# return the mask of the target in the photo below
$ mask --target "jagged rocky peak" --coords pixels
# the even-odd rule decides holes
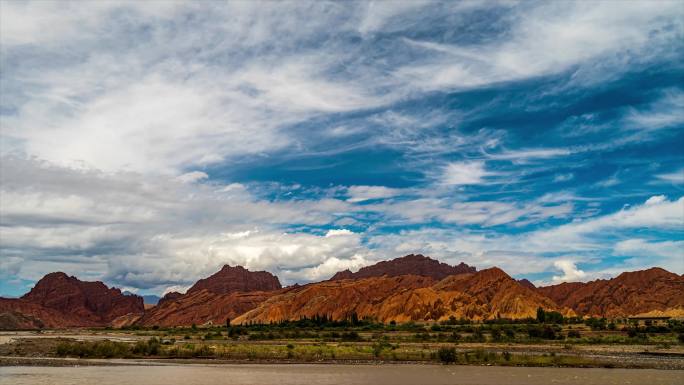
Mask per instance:
[[[143,299],[136,295],[125,295],[117,288],[109,288],[102,282],[98,281],[92,282],[82,281],[73,276],[69,276],[62,272],[54,272],[46,275],[40,280],[36,284],[21,300],[29,303],[56,310],[63,313],[81,317],[91,323],[106,323],[117,317],[130,313],[142,313],[144,309]]]
[[[449,265],[420,254],[412,254],[388,261],[382,261],[370,266],[362,268],[357,272],[353,274],[350,270],[346,270],[336,273],[330,280],[353,279],[387,276],[391,277],[403,275],[416,275],[430,277],[436,280],[440,280],[451,275],[474,273],[477,271],[475,267],[471,267],[464,263],[454,266]]]
[[[224,294],[232,292],[269,291],[281,289],[281,285],[278,278],[269,272],[263,271],[252,272],[240,266],[231,267],[225,264],[221,270],[207,278],[198,280],[188,291],[187,294],[201,290],[206,290],[218,294]]]

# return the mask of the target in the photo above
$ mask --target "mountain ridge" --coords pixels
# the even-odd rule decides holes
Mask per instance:
[[[182,326],[223,323],[229,319],[236,323],[291,320],[325,314],[333,319],[341,319],[353,314],[386,322],[433,322],[455,317],[479,321],[497,318],[534,318],[539,307],[566,315],[620,317],[642,314],[657,314],[678,316],[684,313],[684,277],[660,268],[621,273],[614,278],[537,287],[525,279],[516,280],[498,267],[479,270],[464,264],[451,266],[419,254],[412,254],[390,261],[383,261],[354,272],[342,271],[335,274],[337,279],[282,287],[278,278],[270,273],[261,271],[253,272],[239,266],[223,266],[218,272],[199,280],[185,294],[171,292],[162,297],[156,306],[144,310],[142,297],[124,293],[101,282],[87,282],[61,272],[47,274],[24,296],[14,299],[0,298],[0,329],[27,329],[106,326]]]

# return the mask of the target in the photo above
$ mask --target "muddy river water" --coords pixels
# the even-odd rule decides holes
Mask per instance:
[[[224,384],[247,385],[298,385],[302,384],[323,385],[339,384],[344,385],[409,385],[448,384],[491,385],[581,384],[585,385],[600,384],[640,384],[649,385],[684,384],[684,371],[668,370],[620,369],[551,368],[420,365],[312,365],[308,364],[260,365],[241,364],[237,365],[210,365],[195,364],[191,365],[84,366],[80,367],[16,366],[0,367],[0,385],[44,384],[57,385],[69,384],[78,385],[136,385],[140,384],[161,385],[207,385]]]

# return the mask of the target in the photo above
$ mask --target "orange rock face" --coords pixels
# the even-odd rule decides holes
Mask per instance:
[[[605,280],[598,280],[586,283],[568,283],[538,288],[538,292],[549,297],[561,306],[572,308],[578,315],[589,316],[621,317],[656,311],[665,312],[684,307],[684,277],[678,275],[659,268],[652,268],[647,270],[623,273],[613,279]]]
[[[343,319],[355,312],[360,318],[370,317],[382,322],[431,321],[445,320],[450,317],[476,319],[489,319],[498,317],[513,318],[535,317],[538,306],[550,310],[562,310],[551,300],[522,285],[499,269],[495,268],[475,273],[450,276],[436,283],[432,278],[412,275],[405,275],[394,277],[378,277],[354,280],[336,280],[307,285],[297,290],[272,297],[253,310],[235,319],[235,323],[256,322],[268,323],[272,321],[291,320],[325,314],[333,319]]]
[[[232,267],[226,264],[220,271],[207,278],[198,280],[187,292],[191,293],[202,290],[206,290],[218,294],[224,294],[234,292],[265,291],[269,291],[281,289],[281,285],[277,277],[265,271],[252,272],[240,266]]]
[[[431,277],[436,280],[440,280],[450,275],[452,275],[476,272],[476,268],[462,263],[456,266],[451,266],[428,257],[419,254],[417,255],[411,254],[404,257],[398,258],[388,261],[382,261],[370,266],[362,268],[356,273],[346,270],[336,273],[330,280],[353,279],[357,279],[386,276],[391,277],[406,275],[415,275]]]
[[[48,274],[35,284],[33,289],[20,299],[0,299],[0,311],[10,313],[20,314],[24,316],[22,322],[27,328],[89,326],[103,326],[109,324],[112,320],[130,313],[144,313],[143,298],[132,295],[123,295],[119,289],[109,288],[101,282],[89,282],[81,281],[74,277],[70,277],[62,272]],[[9,318],[17,320],[21,318]]]
[[[197,290],[177,298],[167,300],[146,312],[135,324],[146,326],[189,326],[193,324],[199,325],[208,324],[225,324],[226,321],[255,308],[264,301],[278,292],[266,292],[261,291],[245,292],[233,292],[225,294],[219,294],[204,290]]]
[[[641,314],[681,316],[684,312],[684,277],[658,268],[620,274],[617,278],[583,283],[569,283],[537,288],[528,281],[513,279],[500,269],[492,268],[479,271],[464,265],[453,267],[419,255],[410,255],[362,269],[358,273],[340,272],[328,281],[281,288],[278,278],[266,272],[251,272],[241,267],[224,266],[218,273],[197,282],[186,294],[169,293],[154,307],[143,310],[143,298],[136,296],[128,296],[99,282],[84,282],[63,273],[51,273],[42,278],[29,293],[19,299],[0,299],[0,329],[24,329],[84,326],[182,326],[225,323],[228,318],[234,323],[258,322],[265,323],[324,315],[337,320],[349,318],[354,314],[360,318],[368,317],[382,322],[439,321],[452,317],[479,320],[502,318],[534,318],[539,307],[569,315],[620,317]]]
[[[350,317],[352,313],[356,313],[359,318],[368,317],[380,318],[378,314],[383,303],[390,297],[411,290],[432,285],[435,281],[431,278],[412,275],[404,275],[396,277],[379,277],[355,280],[334,280],[305,285],[268,299],[258,307],[235,319],[234,323],[252,322],[265,322],[287,320],[296,320],[302,317],[312,317],[316,315],[327,315],[333,319],[344,319]]]
[[[194,285],[184,295],[176,292],[169,293],[160,300],[157,306],[149,310],[135,323],[146,326],[158,325],[163,326],[182,326],[210,324],[224,324],[226,321],[255,308],[268,298],[282,291],[278,278],[267,272],[252,272],[240,266],[233,267],[226,265],[219,271],[207,278],[201,279]]]

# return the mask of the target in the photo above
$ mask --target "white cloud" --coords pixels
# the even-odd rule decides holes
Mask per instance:
[[[559,174],[555,175],[553,181],[558,183],[559,182],[566,182],[571,180],[574,178],[574,174],[570,173],[566,173],[568,174]]]
[[[414,113],[379,108],[433,92],[547,75],[574,68],[573,83],[604,78],[632,63],[669,55],[674,40],[682,36],[682,11],[680,3],[585,3],[495,4],[507,10],[501,34],[475,44],[447,44],[418,40],[410,27],[448,15],[450,24],[474,9],[490,7],[490,3],[438,3],[408,2],[344,3],[303,2],[263,3],[119,2],[42,2],[3,2],[0,17],[0,46],[2,65],[1,199],[2,269],[33,280],[52,270],[159,290],[211,274],[222,263],[242,264],[253,269],[268,269],[291,281],[318,279],[344,268],[357,268],[377,258],[377,252],[365,240],[388,246],[383,258],[406,252],[425,252],[455,262],[460,256],[477,265],[500,265],[511,272],[547,271],[554,266],[542,253],[590,252],[607,246],[597,235],[617,236],[630,229],[681,229],[683,201],[657,196],[640,205],[611,214],[531,232],[511,234],[490,232],[488,227],[502,225],[521,226],[548,218],[564,219],[574,212],[574,194],[550,194],[533,203],[455,196],[456,186],[493,184],[505,173],[486,168],[501,160],[521,164],[560,158],[581,150],[543,147],[505,150],[491,154],[476,149],[498,149],[507,134],[486,127],[467,135],[459,131],[465,112],[454,108]],[[347,200],[323,197],[295,200],[261,199],[243,184],[211,180],[203,170],[274,156],[279,152],[306,153],[317,136],[342,142],[354,135],[369,138],[359,145],[402,147],[412,167],[425,173],[429,185],[421,191],[366,185],[329,188],[346,195]],[[672,127],[681,122],[682,91],[672,87],[650,106],[626,111],[624,123],[637,140],[641,131]],[[387,225],[439,221],[447,225],[481,226],[478,233],[424,230],[374,238],[372,226],[367,233],[354,233],[341,227],[366,225],[359,210]],[[672,261],[674,243],[618,243],[614,251],[645,259],[646,252]],[[424,172],[439,154],[479,155],[479,160],[452,162],[434,172]],[[342,113],[369,112],[322,134],[316,125]],[[332,224],[338,227],[321,236],[303,232],[283,233],[284,228],[328,228]],[[682,178],[677,173],[655,175],[658,180],[680,183]],[[386,198],[418,194],[419,198],[398,203]],[[386,48],[377,50],[377,36]],[[354,205],[371,200],[382,200],[368,205]]]
[[[200,181],[208,178],[208,174],[204,172],[198,171],[193,171],[181,175],[177,177],[178,180],[184,183],[192,183]]]
[[[670,43],[676,39],[683,28],[681,6],[675,1],[622,3],[617,8],[614,2],[548,2],[533,8],[511,8],[513,25],[506,39],[493,41],[477,46],[446,44],[406,39],[410,46],[419,47],[431,53],[424,55],[424,60],[399,68],[394,75],[418,89],[428,90],[468,88],[487,84],[561,72],[572,66],[601,61],[604,66],[609,62],[613,63],[611,70],[626,68],[623,56],[630,56],[637,60],[644,60],[658,54],[667,55]],[[590,77],[604,79],[607,74],[601,73],[601,67],[589,64],[587,73]],[[577,70],[576,81],[592,79],[582,79],[583,72]],[[658,28],[664,22],[672,26],[668,29]]]
[[[558,260],[554,262],[554,268],[561,270],[564,274],[561,276],[553,276],[552,280],[555,283],[568,282],[572,282],[581,280],[587,276],[585,272],[577,268],[575,262],[568,260]]]
[[[374,199],[390,198],[401,194],[401,189],[390,188],[383,186],[350,186],[347,190],[347,195],[350,197],[346,200],[353,203],[356,202],[361,202]]]
[[[684,168],[672,173],[658,174],[655,177],[662,181],[677,184],[683,184],[684,182]]]
[[[649,241],[644,239],[637,238],[621,241],[615,244],[613,251],[614,255],[635,257],[635,259],[630,262],[638,266],[648,266],[654,260],[658,260],[658,266],[673,271],[684,272],[684,241]]]
[[[351,231],[347,229],[331,229],[326,232],[325,237],[343,236],[346,235],[351,235],[355,234]]]
[[[177,292],[182,294],[186,292],[193,285],[170,285],[172,286],[168,286],[161,292],[160,297],[162,297],[167,294],[173,292]]]
[[[325,236],[305,234],[283,234],[279,227],[298,222],[309,225],[320,225],[335,222],[338,213],[354,212],[345,201],[328,199],[273,202],[258,200],[245,189],[217,184],[184,183],[173,177],[148,177],[135,173],[106,173],[90,170],[75,170],[33,160],[4,157],[1,163],[2,226],[0,231],[2,254],[22,259],[17,275],[27,279],[36,279],[49,271],[66,270],[71,274],[99,279],[106,278],[112,283],[149,288],[188,282],[207,275],[223,263],[240,264],[246,267],[272,270],[310,268],[333,256],[343,260],[359,253],[360,236],[345,229],[332,230]]]
[[[523,149],[492,154],[485,154],[488,158],[496,160],[510,160],[516,163],[525,163],[533,159],[546,159],[570,155],[572,153],[570,149],[550,148],[542,148],[540,149]]]
[[[481,161],[467,161],[465,162],[453,162],[449,163],[444,167],[440,182],[445,185],[468,185],[481,184],[486,182],[485,178],[495,174],[485,170],[485,162]]]
[[[679,229],[684,228],[684,197],[671,201],[663,196],[655,196],[650,198],[642,205],[626,208],[611,214],[573,222],[547,230],[540,230],[528,235],[521,245],[532,250],[547,251],[555,251],[563,248],[567,251],[599,249],[602,243],[599,239],[600,234],[604,236],[627,229],[649,228],[670,229]]]
[[[574,206],[570,203],[556,205],[528,204],[491,201],[482,201],[456,202],[448,198],[420,198],[411,200],[387,203],[383,203],[364,206],[367,210],[377,211],[398,222],[405,221],[412,223],[420,223],[435,220],[443,223],[460,224],[465,225],[478,224],[486,227],[521,221],[528,223],[552,217],[561,218],[565,217],[572,213]]]
[[[331,257],[327,259],[322,263],[314,267],[307,268],[291,271],[283,271],[283,275],[287,280],[306,281],[319,281],[329,279],[336,273],[343,270],[348,269],[355,271],[372,263],[362,255],[357,254],[350,257],[341,259],[336,257]]]
[[[651,103],[647,109],[639,110],[632,107],[624,119],[626,128],[642,130],[654,130],[675,127],[684,123],[684,92],[680,89],[675,88],[664,91],[660,98]]]

